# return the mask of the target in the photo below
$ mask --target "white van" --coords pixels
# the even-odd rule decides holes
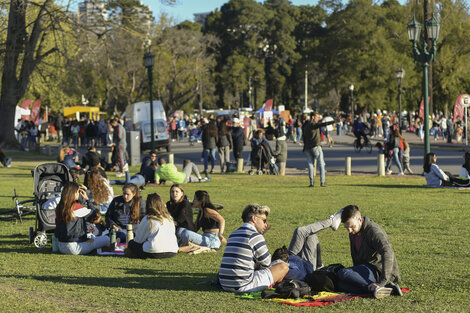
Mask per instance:
[[[141,132],[141,150],[150,149],[151,147],[150,102],[140,102],[131,104],[126,107],[125,120],[125,128],[128,130],[136,130]],[[170,142],[165,110],[164,109],[161,101],[155,100],[153,102],[154,136],[155,148],[159,149],[163,148],[170,152]]]

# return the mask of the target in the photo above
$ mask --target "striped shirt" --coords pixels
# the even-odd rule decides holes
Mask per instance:
[[[271,256],[266,245],[263,235],[259,233],[253,225],[246,223],[241,227],[230,234],[227,243],[221,263],[220,269],[218,274],[221,285],[226,288],[232,288],[237,289],[250,283],[253,278],[256,264],[259,264],[261,268],[268,268],[271,262]]]

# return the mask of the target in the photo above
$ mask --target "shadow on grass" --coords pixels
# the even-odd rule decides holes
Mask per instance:
[[[139,276],[115,277],[70,277],[47,275],[0,275],[0,277],[22,279],[33,279],[42,282],[46,281],[54,283],[73,285],[81,285],[89,287],[95,287],[126,288],[133,289],[137,288],[155,290],[190,291],[190,290],[199,291],[222,291],[222,289],[209,283],[215,280],[215,273],[195,273],[152,271],[154,274],[145,277]]]
[[[420,185],[394,185],[370,184],[343,184],[342,186],[362,187],[367,187],[386,188],[400,188],[398,189],[406,188],[404,189],[413,188],[422,188],[422,186]]]

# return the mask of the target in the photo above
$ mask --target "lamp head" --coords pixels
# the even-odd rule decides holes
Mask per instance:
[[[351,82],[349,85],[349,90],[352,91],[354,90],[354,86]]]
[[[431,19],[426,21],[425,25],[426,25],[427,34],[429,39],[436,41],[438,40],[440,31],[440,24],[439,20],[435,18],[434,14],[433,14]]]
[[[144,55],[143,59],[144,65],[147,68],[152,67],[154,64],[154,59],[155,55],[150,52],[146,52]]]
[[[396,78],[401,80],[402,79],[403,79],[405,75],[405,70],[403,68],[399,68],[395,70],[396,74]]]
[[[407,27],[409,39],[411,42],[415,42],[419,41],[422,25],[416,19],[414,13],[411,21],[409,22]]]

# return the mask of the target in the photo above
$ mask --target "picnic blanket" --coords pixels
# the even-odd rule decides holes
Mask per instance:
[[[237,296],[241,299],[268,301],[283,303],[283,304],[301,307],[316,307],[323,306],[332,305],[339,302],[345,302],[353,299],[360,298],[369,298],[373,296],[370,294],[366,294],[360,295],[339,293],[325,292],[319,292],[318,294],[297,299],[275,298],[262,298],[262,292],[245,293]],[[406,288],[401,288],[402,292],[410,292],[410,289]],[[269,289],[272,290],[274,293],[274,289]]]
[[[97,249],[97,253],[98,255],[107,256],[124,256],[124,251],[127,245],[125,244],[127,243],[118,243],[114,251],[107,252],[103,251],[102,250],[101,248]]]

